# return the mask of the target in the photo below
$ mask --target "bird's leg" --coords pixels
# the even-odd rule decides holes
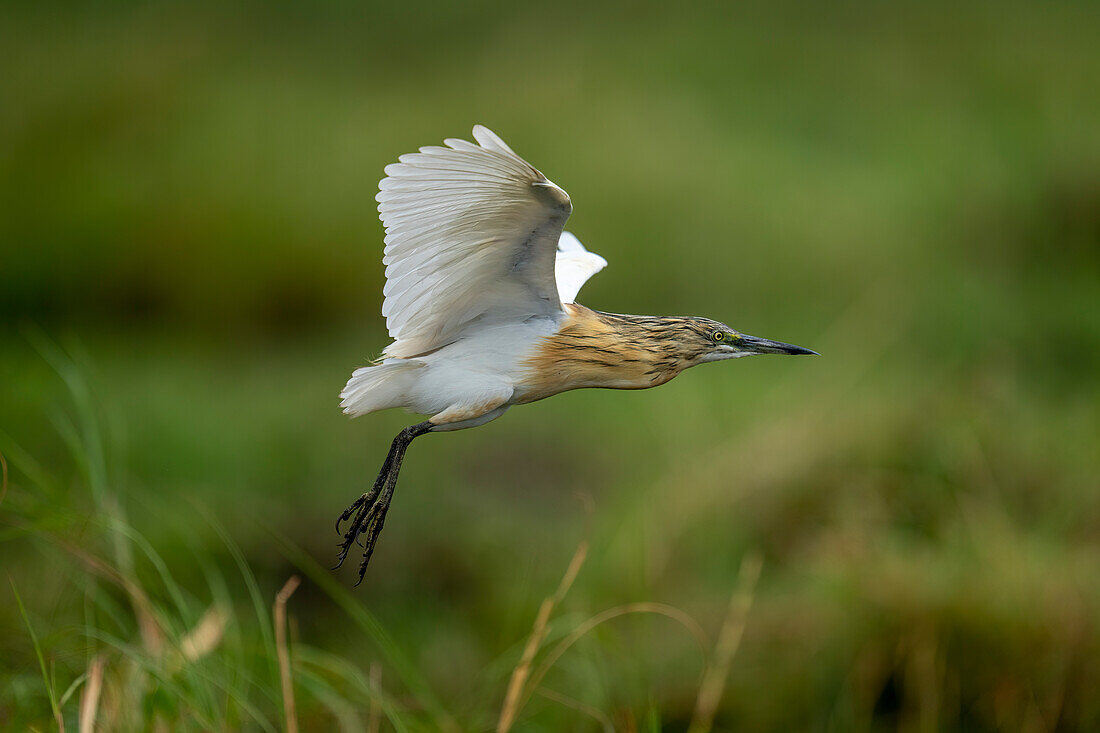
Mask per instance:
[[[405,452],[412,440],[434,428],[432,422],[426,421],[403,429],[395,438],[378,476],[371,489],[356,500],[338,518],[336,526],[339,533],[340,523],[354,516],[348,530],[344,535],[335,569],[341,566],[351,547],[361,535],[365,538],[363,561],[360,567],[357,585],[361,583],[385,518],[395,488]]]
[[[399,451],[403,454],[404,450],[412,439],[430,430],[432,425],[429,421],[406,428],[395,438],[374,484],[369,492],[365,493],[349,506],[338,518],[336,524],[336,531],[340,533],[340,524],[348,519],[359,509],[363,507],[352,526],[359,524],[364,514],[375,501],[384,485],[385,480],[395,456]],[[405,447],[400,447],[403,442]]]

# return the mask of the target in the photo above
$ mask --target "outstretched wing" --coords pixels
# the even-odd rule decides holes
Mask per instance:
[[[562,303],[573,303],[579,291],[592,276],[607,266],[607,261],[599,255],[588,251],[572,233],[563,231],[558,243],[558,250],[555,265],[555,274],[559,296]]]
[[[387,357],[412,357],[451,343],[474,319],[496,322],[552,314],[563,309],[554,277],[558,242],[572,207],[568,195],[515,153],[494,133],[479,125],[472,128],[477,145],[458,139],[445,140],[446,147],[430,146],[399,158],[400,162],[386,167],[377,200],[385,232],[386,285],[383,311],[393,343],[384,351]]]

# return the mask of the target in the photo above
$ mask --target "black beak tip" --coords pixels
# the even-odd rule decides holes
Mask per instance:
[[[745,335],[741,337],[740,343],[743,349],[751,353],[766,354],[805,355],[812,355],[819,356],[818,352],[792,344]]]
[[[777,353],[789,355],[812,355],[819,356],[818,352],[796,345],[780,342],[770,342],[771,349],[772,353]]]

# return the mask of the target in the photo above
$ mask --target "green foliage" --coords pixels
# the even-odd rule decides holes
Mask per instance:
[[[72,730],[90,682],[101,674],[100,719],[119,729],[280,729],[284,723],[270,604],[290,574],[305,580],[289,601],[291,656],[301,729],[363,729],[373,714],[397,730],[492,729],[536,615],[583,537],[589,559],[550,619],[536,665],[601,611],[644,602],[680,610],[715,642],[744,556],[763,555],[761,576],[715,717],[715,729],[1091,729],[1100,726],[1100,491],[1100,135],[1100,14],[1092,3],[841,3],[739,3],[710,11],[654,2],[631,8],[486,3],[271,5],[127,3],[106,7],[6,3],[0,14],[0,338],[0,453],[10,468],[0,508],[0,566],[14,593],[0,604],[0,728],[53,727],[55,705]],[[383,348],[381,238],[372,200],[383,165],[415,147],[466,134],[474,121],[487,124],[573,196],[571,230],[612,264],[582,291],[581,302],[610,311],[711,316],[745,332],[815,348],[821,359],[758,358],[699,368],[649,393],[576,392],[516,410],[489,426],[416,442],[365,585],[351,592],[354,573],[325,571],[336,551],[332,520],[372,476],[406,415],[380,414],[349,423],[335,407],[345,377]],[[696,640],[667,618],[634,614],[599,625],[563,652],[521,713],[516,730],[685,730],[692,718],[703,668]]]

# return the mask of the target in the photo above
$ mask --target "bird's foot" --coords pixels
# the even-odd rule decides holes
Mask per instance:
[[[366,573],[366,567],[374,552],[374,546],[382,532],[382,525],[386,520],[386,513],[389,509],[389,500],[393,499],[394,489],[397,484],[397,475],[400,470],[400,460],[404,453],[404,447],[399,450],[391,450],[371,489],[353,502],[337,519],[337,532],[340,533],[340,524],[351,519],[351,523],[340,544],[340,553],[332,570],[340,568],[351,550],[351,546],[356,544],[363,548],[363,561],[359,568],[359,580],[355,581],[356,587],[363,581],[363,577]]]
[[[333,569],[339,568],[343,563],[353,544],[359,544],[363,549],[363,556],[356,585],[361,583],[383,526],[393,493],[393,483],[386,481],[390,476],[379,477],[383,480],[382,491],[373,490],[359,498],[342,516],[345,519],[356,513],[341,543],[337,562]]]
[[[336,530],[340,534],[340,524],[356,514],[347,532],[343,534],[343,541],[340,545],[340,550],[336,563],[330,570],[335,570],[341,567],[353,543],[357,543],[367,514],[377,500],[378,492],[376,486],[371,492],[365,493],[360,497],[341,514],[336,523]]]
[[[431,431],[433,425],[427,421],[405,428],[394,440],[387,457],[371,490],[358,498],[336,520],[336,532],[340,533],[341,523],[351,519],[351,523],[343,537],[334,570],[341,567],[353,544],[358,543],[363,547],[363,560],[359,569],[358,585],[362,582],[376,543],[381,532],[397,481],[405,451],[414,438]]]
[[[390,478],[394,464],[395,448],[391,447],[377,478],[370,490],[362,495],[343,511],[336,521],[336,532],[341,533],[341,523],[355,516],[343,537],[337,562],[330,570],[335,570],[341,567],[353,543],[358,543],[359,536],[368,525],[371,515],[377,511],[380,498]],[[384,515],[389,503],[388,496],[380,512]],[[391,496],[393,490],[391,486],[388,492]]]
[[[340,545],[340,551],[336,565],[332,569],[337,569],[341,567],[353,543],[358,543],[359,537],[368,526],[371,518],[380,509],[379,504],[390,477],[392,461],[388,456],[372,488],[357,499],[337,518],[336,529],[339,534],[341,523],[354,516],[347,530],[343,535],[343,541]],[[384,515],[389,502],[387,497],[385,503],[381,510]],[[392,487],[388,492],[392,496]]]
[[[380,487],[377,483],[369,492],[365,493],[343,511],[336,521],[335,528],[337,533],[341,535],[341,523],[348,520],[356,511],[365,504],[372,502],[377,497]]]

